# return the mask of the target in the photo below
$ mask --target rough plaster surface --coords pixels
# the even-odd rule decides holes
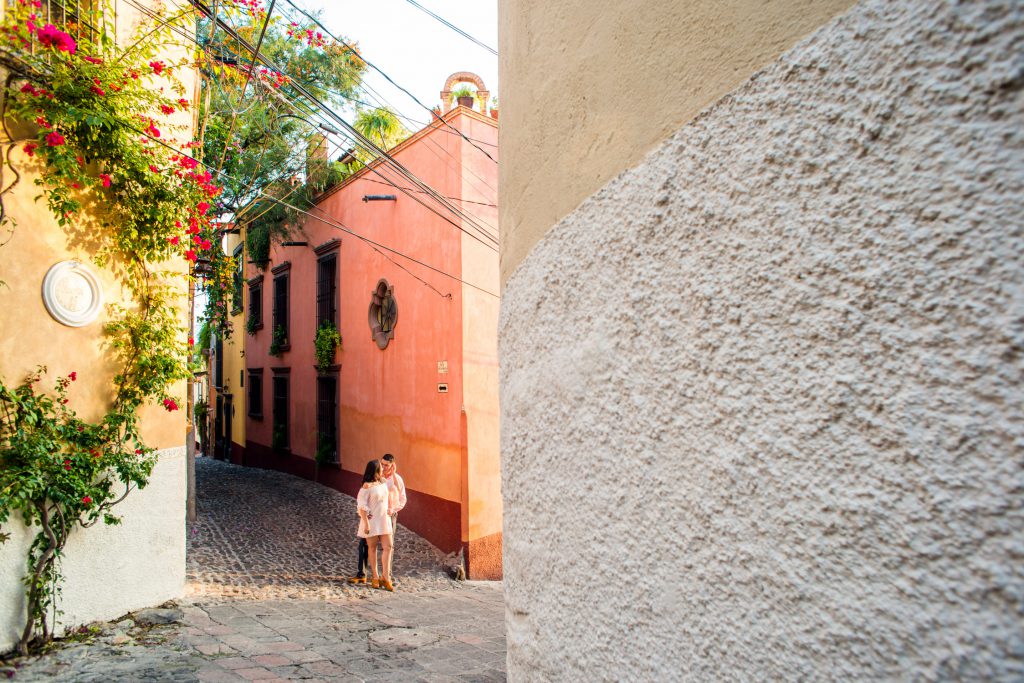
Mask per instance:
[[[621,171],[637,164],[650,150],[699,113],[826,22],[854,4],[854,0],[638,0],[611,2],[587,0],[503,0],[499,1],[501,106],[501,147],[506,151],[501,162],[501,278],[504,283],[533,246],[552,226]]]
[[[1024,44],[1024,7],[1018,2],[869,1],[822,29],[671,137],[634,169],[620,175],[549,232],[507,283],[500,322],[505,565],[510,680],[912,680],[1024,678],[1024,388]]]
[[[64,613],[60,621],[60,627],[72,627],[93,621],[114,618],[137,609],[157,605],[183,594],[185,578],[185,448],[181,447],[160,451],[158,463],[146,488],[132,492],[114,511],[123,519],[118,526],[99,525],[75,532],[68,540],[61,570],[66,578],[60,608]],[[20,580],[25,571],[27,551],[34,534],[21,523],[12,523],[4,530],[11,532],[13,538],[0,547],[0,653],[10,650],[17,641],[25,624],[23,587]]]

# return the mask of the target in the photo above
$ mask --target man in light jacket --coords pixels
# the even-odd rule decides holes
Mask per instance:
[[[387,453],[382,457],[383,472],[388,489],[389,501],[389,513],[392,524],[392,549],[394,545],[394,539],[397,528],[397,520],[398,512],[404,508],[407,501],[406,489],[403,478],[397,473],[397,466],[393,454]]]

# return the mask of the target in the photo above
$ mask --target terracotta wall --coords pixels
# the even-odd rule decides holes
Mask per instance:
[[[247,457],[253,462],[312,477],[316,438],[316,373],[314,366],[317,258],[313,248],[339,238],[339,327],[344,343],[338,352],[340,468],[322,468],[317,476],[323,482],[354,494],[367,461],[389,452],[395,455],[410,492],[408,506],[399,519],[446,551],[456,550],[467,537],[460,521],[464,484],[462,410],[464,313],[465,299],[460,283],[365,242],[323,222],[309,219],[294,240],[307,242],[307,246],[275,247],[263,286],[264,328],[247,340],[246,359],[249,368],[263,367],[263,420],[249,420]],[[459,278],[463,271],[463,233],[370,172],[325,196],[315,212],[377,242],[395,249]],[[395,158],[441,194],[458,198],[463,191],[461,138],[447,130],[431,130],[395,151]],[[273,276],[270,269],[288,263],[290,282],[290,348],[281,359],[267,356],[272,324]],[[291,402],[291,455],[271,454],[272,380],[274,367],[289,367]],[[383,351],[372,338],[368,320],[371,293],[382,278],[392,286],[399,313],[394,337]],[[365,195],[397,194],[397,201],[361,201]],[[485,185],[496,187],[496,169],[484,170]],[[491,367],[494,363],[496,324],[490,326]],[[463,114],[455,114],[451,124],[462,127]],[[254,266],[247,266],[249,278],[260,273]],[[440,382],[449,385],[448,393],[438,392]],[[438,372],[441,361],[447,364],[447,373]],[[491,454],[496,458],[497,429]]]

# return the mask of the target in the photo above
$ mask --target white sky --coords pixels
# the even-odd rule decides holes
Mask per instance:
[[[439,104],[439,94],[447,77],[456,71],[468,71],[480,75],[492,96],[498,94],[497,57],[404,0],[292,0],[305,10],[323,9],[321,21],[332,33],[357,42],[360,53],[428,107]],[[497,0],[416,0],[420,4],[490,47],[497,49]],[[368,69],[364,82],[380,94],[383,100],[401,115],[425,124],[429,119],[428,113],[372,69]],[[407,127],[414,130],[421,126],[404,121]],[[371,95],[367,94],[363,101],[374,102]]]

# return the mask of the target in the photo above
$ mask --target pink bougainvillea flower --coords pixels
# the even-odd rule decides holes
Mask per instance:
[[[183,98],[179,98],[177,102],[182,109],[187,110],[189,107],[189,102],[187,99]]]
[[[196,251],[190,249],[186,252],[185,256],[187,260],[193,263],[197,262],[197,255]]]
[[[84,60],[94,64],[103,64],[103,59],[86,55],[82,55],[81,58]]]
[[[69,459],[65,459],[63,463],[63,466],[65,470],[69,471],[73,468],[71,466],[71,462]]]
[[[203,239],[200,246],[203,251],[211,249],[212,245],[211,241],[206,239]]]
[[[34,156],[35,151],[38,147],[38,144],[34,142],[29,142],[24,145],[23,150],[27,156]]]
[[[169,238],[168,237],[168,242],[172,245],[176,246],[180,244],[180,237],[176,235]]]
[[[90,91],[99,96],[105,96],[106,92],[102,88],[97,85],[90,86]]]
[[[154,164],[150,164],[149,166],[149,170],[154,173],[158,174],[160,173],[160,169],[156,166]]]
[[[99,177],[104,188],[109,188],[111,184],[111,176],[105,173],[100,173]]]
[[[93,456],[92,457],[96,458],[100,456],[100,452],[96,449],[90,449],[89,453]]]
[[[87,496],[85,496],[81,499],[83,504],[88,505],[89,505],[93,502],[91,497]]]
[[[41,127],[48,129],[52,129],[52,125],[42,116],[38,116],[35,120],[37,124]]]
[[[75,189],[81,189],[81,187],[80,183],[76,182],[71,182],[71,187]]]
[[[77,379],[77,373],[76,371],[72,371],[68,376],[68,378],[72,381],[76,381]]]
[[[31,83],[26,82],[20,90],[20,92],[29,94],[35,96],[39,94],[39,93]]]
[[[135,454],[138,455],[142,455],[144,451],[140,448],[139,448],[135,450]]]
[[[36,32],[41,43],[47,47],[53,47],[59,51],[66,52],[70,54],[74,54],[77,48],[76,42],[70,35],[60,30],[51,24],[47,24]]]
[[[47,145],[51,147],[56,147],[61,146],[65,144],[65,138],[60,133],[52,132],[47,135],[46,140]]]
[[[168,398],[163,400],[163,404],[166,410],[172,411],[178,410],[178,406],[173,399]]]
[[[162,104],[160,107],[161,112],[166,115],[170,115],[175,113],[176,109],[172,106],[167,104]]]
[[[190,336],[188,339],[188,345],[191,347],[193,347],[195,343],[194,338]]]
[[[210,207],[210,204],[206,202],[199,202],[197,205],[197,210],[201,215],[207,213]]]
[[[151,61],[148,65],[152,68],[153,72],[157,75],[161,74],[165,67],[164,63],[160,61]]]

